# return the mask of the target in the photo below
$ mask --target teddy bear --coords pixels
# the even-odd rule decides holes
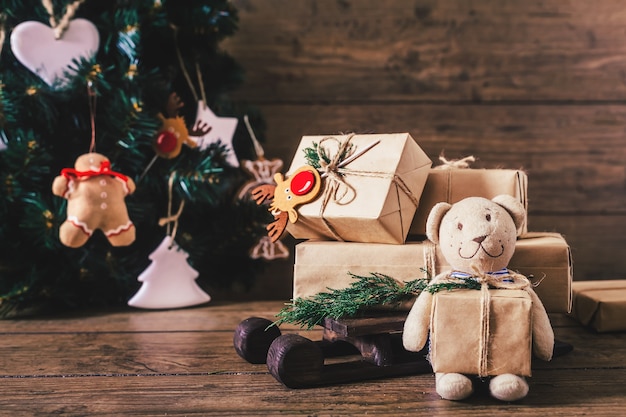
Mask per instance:
[[[551,360],[554,348],[554,333],[544,307],[527,278],[506,268],[514,252],[516,240],[526,215],[524,207],[510,195],[499,195],[491,200],[480,197],[470,197],[453,204],[438,202],[431,210],[427,219],[426,232],[428,239],[438,246],[451,269],[436,275],[425,290],[420,293],[406,318],[402,337],[405,350],[420,352],[430,337],[429,358],[433,364],[434,327],[445,333],[452,327],[457,332],[467,331],[467,317],[456,317],[453,312],[451,322],[436,323],[432,320],[436,297],[443,297],[470,291],[479,294],[486,290],[486,297],[481,297],[481,308],[489,308],[489,304],[482,303],[495,291],[505,292],[515,288],[526,300],[530,298],[530,320],[515,321],[512,326],[525,325],[528,329],[520,331],[532,336],[532,353],[540,359],[547,361]],[[450,400],[463,400],[474,392],[473,380],[487,382],[491,396],[503,401],[516,401],[525,397],[529,389],[525,376],[496,370],[484,375],[477,374],[469,375],[460,369],[458,361],[451,361],[444,373],[434,367],[436,391],[442,398]],[[451,289],[450,284],[480,282],[481,292],[474,289]],[[486,336],[481,338],[482,348],[488,348],[498,342],[488,330]],[[529,343],[524,350],[528,353],[520,360],[526,364],[530,376],[530,350]],[[453,296],[449,309],[460,308],[458,302]],[[504,353],[513,357],[518,345]],[[465,346],[449,346],[464,353]],[[490,321],[482,316],[483,326]],[[438,286],[440,291],[428,291]],[[509,310],[499,314],[509,315]],[[456,341],[454,334],[450,339]],[[506,332],[504,338],[510,337]]]
[[[53,194],[67,199],[67,220],[60,226],[59,233],[60,242],[69,247],[76,248],[84,245],[96,229],[100,229],[105,234],[112,246],[127,246],[135,241],[135,228],[129,217],[124,197],[133,193],[136,185],[132,179],[111,169],[111,164],[108,158],[98,153],[92,152],[81,155],[76,159],[74,168],[66,168],[54,179],[52,187]]]

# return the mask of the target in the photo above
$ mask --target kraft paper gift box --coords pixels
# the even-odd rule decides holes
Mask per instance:
[[[324,178],[321,195],[313,201],[297,207],[299,217],[295,223],[288,222],[287,231],[297,239],[318,239],[401,244],[405,241],[432,162],[415,141],[408,133],[391,134],[342,135],[332,136],[303,136],[286,176],[308,163],[304,149],[314,148],[314,144],[324,147],[330,157],[336,154],[340,144],[349,139],[354,148],[354,153],[359,153],[378,141],[374,146],[338,170],[338,174],[345,183],[337,183],[340,198],[343,191],[348,193],[336,201],[330,187],[331,174]]]
[[[521,236],[516,243],[516,249],[508,268],[528,277],[535,287],[533,287],[548,313],[570,313],[572,306],[572,294],[573,266],[570,248],[563,236],[557,233],[537,232],[531,232]]]
[[[482,290],[467,290],[439,291],[433,298],[433,302],[430,329],[430,360],[434,372],[472,374],[485,376],[509,373],[522,376],[531,376],[532,335],[532,302],[530,296],[525,290],[489,290],[489,332],[486,336],[482,332],[481,304]],[[486,357],[480,358],[481,337],[488,345]],[[481,373],[480,360],[486,360],[486,369]]]
[[[491,199],[496,196],[502,194],[511,195],[520,201],[526,209],[528,208],[527,197],[527,176],[523,171],[504,169],[466,169],[454,168],[446,169],[432,168],[429,172],[421,199],[410,229],[410,235],[425,235],[426,220],[434,205],[441,202],[455,203],[465,198],[475,196]],[[520,232],[523,233],[527,232],[527,221],[523,222]]]
[[[385,274],[401,282],[429,276],[422,268],[428,268],[431,277],[450,268],[436,246],[427,241],[408,241],[403,245],[326,241],[307,241],[296,244],[293,289],[293,298],[306,298],[329,289],[340,289],[348,287],[355,279],[347,273],[364,276],[374,272]],[[563,237],[555,233],[532,233],[516,241],[516,249],[509,266],[510,269],[527,276],[534,284],[539,283],[534,289],[548,313],[565,313],[570,311],[572,271],[570,249]]]
[[[583,324],[591,327],[599,332],[626,331],[626,280],[594,280],[592,281],[576,281],[572,283],[573,293],[573,302],[572,315]]]

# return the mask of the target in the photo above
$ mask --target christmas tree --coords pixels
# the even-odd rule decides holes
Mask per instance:
[[[136,279],[149,264],[149,256],[167,235],[160,219],[165,216],[168,206],[184,207],[176,221],[176,242],[189,256],[188,263],[199,272],[198,283],[206,289],[250,286],[263,261],[250,259],[249,251],[265,232],[269,212],[251,201],[237,198],[237,191],[248,178],[238,166],[238,157],[252,159],[256,157],[246,128],[234,118],[249,113],[252,125],[262,129],[262,122],[255,112],[229,101],[226,94],[242,81],[242,71],[233,58],[219,48],[220,41],[236,32],[237,12],[228,0],[26,0],[1,0],[0,21],[2,37],[0,63],[0,314],[4,316],[33,309],[52,308],[77,308],[125,305],[141,284]],[[123,199],[136,236],[129,246],[114,246],[101,231],[95,231],[82,246],[68,247],[59,240],[59,227],[68,219],[68,200],[52,193],[53,180],[63,171],[67,179],[81,171],[73,166],[79,156],[92,152],[104,155],[110,162],[106,169],[132,181],[137,189]],[[69,65],[58,64],[66,50],[49,52],[76,41],[83,48],[73,52]]]

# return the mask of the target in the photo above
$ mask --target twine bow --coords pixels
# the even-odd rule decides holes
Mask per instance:
[[[355,134],[350,134],[346,140],[342,142],[334,137],[326,137],[321,140],[317,148],[320,164],[320,169],[322,177],[327,177],[323,206],[324,208],[331,199],[338,205],[346,205],[353,201],[356,196],[356,189],[346,181],[343,174],[340,169],[347,164],[356,158],[351,158],[354,153],[354,149],[350,141]],[[338,151],[332,157],[328,163],[326,160],[328,156],[326,149],[321,145],[328,141],[334,141],[339,143]],[[347,195],[351,196],[345,201],[344,199]],[[365,152],[360,152],[359,156],[363,154]]]
[[[466,169],[470,168],[470,164],[476,161],[475,157],[471,155],[460,159],[453,159],[449,160],[444,157],[443,153],[439,156],[439,160],[443,163],[433,169],[443,170],[456,169]]]

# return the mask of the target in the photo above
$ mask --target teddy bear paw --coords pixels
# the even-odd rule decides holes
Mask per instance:
[[[470,396],[473,392],[473,385],[471,380],[467,377],[461,374],[455,373],[436,373],[436,391],[443,399],[452,400],[462,400]]]
[[[504,401],[516,401],[525,397],[529,390],[528,384],[524,378],[513,374],[504,374],[494,377],[489,384],[490,393],[495,398]]]

